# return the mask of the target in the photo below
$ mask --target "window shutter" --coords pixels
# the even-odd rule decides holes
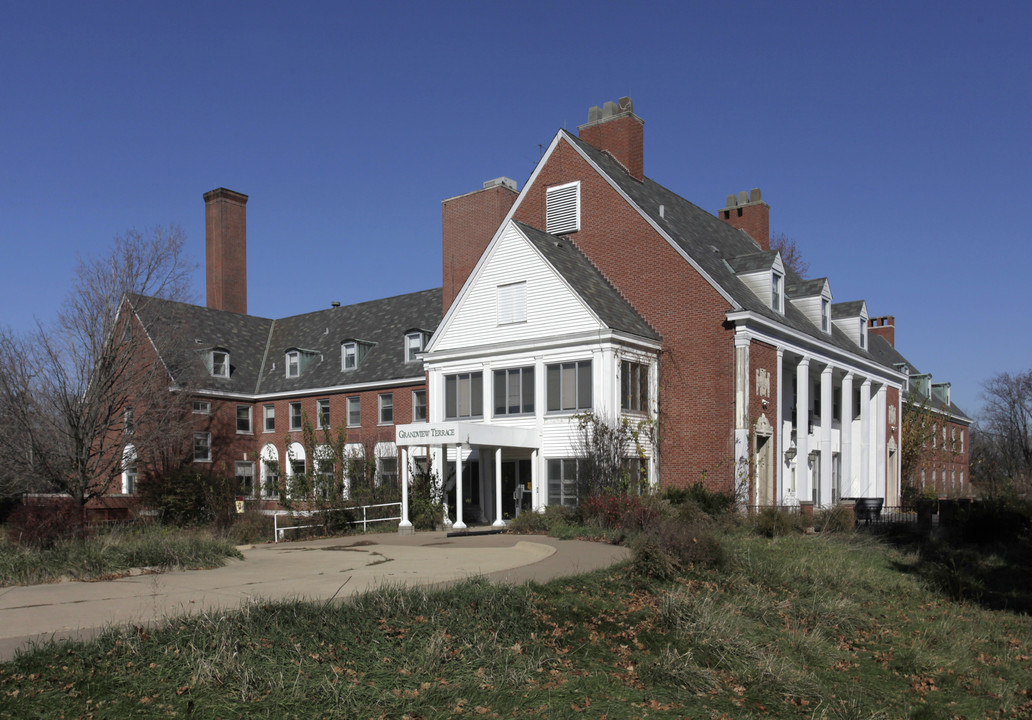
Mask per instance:
[[[546,232],[557,235],[568,234],[579,230],[580,211],[579,204],[579,182],[576,182],[548,189],[546,193]]]

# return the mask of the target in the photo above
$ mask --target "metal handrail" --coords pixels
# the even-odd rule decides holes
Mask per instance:
[[[297,515],[308,517],[321,513],[349,511],[362,510],[363,519],[351,521],[347,524],[362,524],[363,532],[367,531],[369,523],[382,522],[396,520],[401,521],[400,509],[402,502],[395,502],[351,507],[301,511],[294,513],[286,511],[278,511],[273,513],[274,523],[274,542],[279,542],[286,530],[319,527],[319,524],[295,525],[282,527],[278,525],[278,519],[280,515]],[[368,519],[368,510],[374,508],[389,507],[398,506],[399,516]]]

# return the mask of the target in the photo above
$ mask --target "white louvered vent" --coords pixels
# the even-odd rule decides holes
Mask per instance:
[[[580,213],[579,192],[579,181],[550,188],[546,191],[546,232],[557,235],[565,235],[579,230]]]
[[[522,323],[527,321],[526,306],[526,281],[497,287],[498,314],[498,324]]]

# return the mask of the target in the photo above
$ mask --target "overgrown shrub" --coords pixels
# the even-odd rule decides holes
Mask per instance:
[[[442,487],[435,474],[431,470],[427,469],[417,472],[413,475],[410,493],[410,520],[416,530],[435,530],[443,524],[443,516],[444,508]]]
[[[532,511],[524,511],[510,522],[508,526],[508,532],[515,534],[542,534],[547,533],[548,528],[543,514]]]
[[[47,498],[45,502],[34,502],[23,504],[12,512],[8,518],[7,529],[8,538],[11,543],[42,549],[51,548],[62,540],[84,537],[86,529],[83,524],[83,513],[82,506],[72,498],[65,497]]]
[[[722,544],[714,532],[712,524],[706,521],[683,523],[675,516],[662,515],[631,541],[634,571],[641,576],[664,580],[668,580],[696,565],[720,567],[725,562],[725,552]]]
[[[670,487],[664,491],[664,497],[672,504],[677,506],[690,501],[709,515],[716,516],[733,512],[735,508],[735,498],[731,493],[720,491],[713,491],[707,490],[702,482],[698,481],[686,487]]]
[[[801,513],[787,512],[779,508],[770,507],[762,510],[756,515],[754,522],[755,531],[759,534],[769,538],[773,538],[803,532],[804,521]]]
[[[569,534],[565,529],[577,526],[581,520],[581,516],[576,508],[560,505],[548,505],[542,513],[531,511],[524,511],[508,525],[509,532],[523,534],[556,534],[564,536]]]
[[[817,513],[815,520],[815,527],[822,532],[850,532],[854,530],[854,516],[849,507],[838,505],[823,510]]]
[[[145,503],[159,510],[164,520],[176,524],[214,524],[221,528],[228,528],[236,520],[235,504],[237,485],[235,478],[228,478],[212,473],[201,473],[187,467],[164,478],[148,478],[139,484],[139,491]]]
[[[238,515],[235,521],[227,530],[227,538],[236,545],[242,545],[266,542],[273,539],[273,528],[274,522],[272,516],[262,514],[256,506],[250,503],[244,513]]]
[[[961,535],[965,542],[981,545],[1013,541],[1019,537],[1028,535],[1032,527],[1032,501],[1014,497],[995,497],[971,503],[956,515]]]

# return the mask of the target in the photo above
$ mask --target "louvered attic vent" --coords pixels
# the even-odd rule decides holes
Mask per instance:
[[[550,188],[546,191],[546,233],[557,235],[565,235],[579,230],[580,211],[579,202],[579,181]]]

